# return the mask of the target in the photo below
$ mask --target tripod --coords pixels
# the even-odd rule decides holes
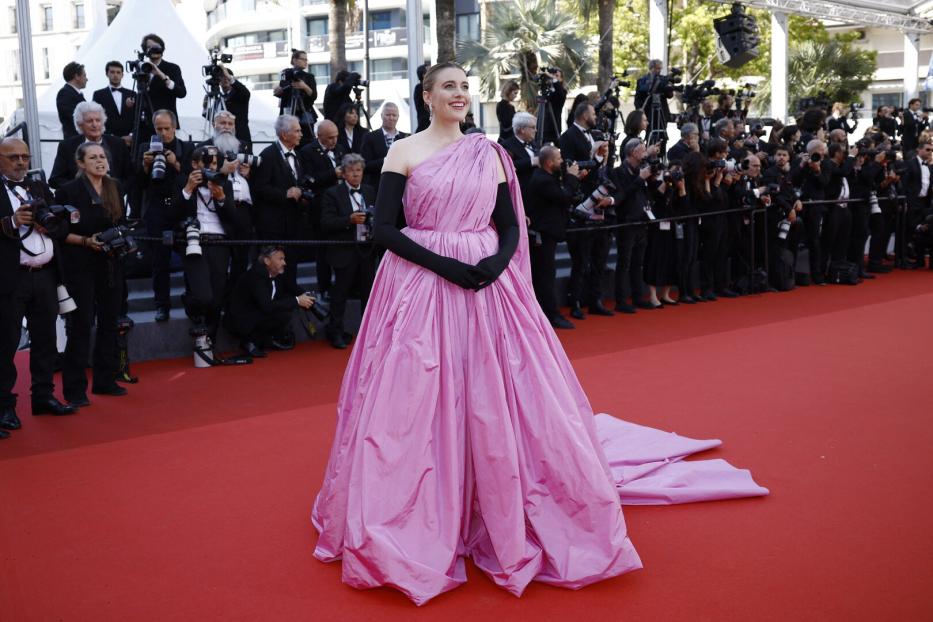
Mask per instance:
[[[560,137],[559,126],[555,117],[554,113],[546,94],[540,90],[536,100],[537,110],[535,144],[538,149],[542,146],[544,138],[544,132],[546,127],[553,130],[555,136]]]
[[[355,99],[352,106],[356,109],[360,126],[362,127],[363,120],[365,119],[365,128],[370,131],[372,130],[370,115],[362,100],[362,88],[358,87],[353,87]]]
[[[134,80],[135,106],[130,158],[136,166],[141,166],[141,154],[139,150],[141,131],[146,130],[150,133],[154,132],[152,116],[153,111],[149,93],[149,83],[150,75],[137,71],[133,73]]]
[[[212,135],[214,118],[218,112],[227,110],[224,96],[221,91],[219,84],[215,78],[211,78],[207,83],[210,88],[206,90],[204,101],[204,109],[202,115],[205,119],[204,135],[209,137]]]
[[[649,130],[646,139],[646,145],[660,144],[662,154],[665,150],[668,137],[666,130],[666,120],[663,113],[661,98],[664,95],[659,90],[662,84],[666,84],[667,80],[662,80],[656,77],[654,81],[647,97],[643,103],[641,110],[648,116],[649,124]],[[650,110],[645,110],[650,102]]]

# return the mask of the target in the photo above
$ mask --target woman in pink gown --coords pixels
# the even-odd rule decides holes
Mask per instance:
[[[399,589],[418,605],[465,582],[464,560],[467,556],[495,582],[517,596],[534,580],[574,589],[642,567],[627,534],[620,503],[629,484],[635,503],[665,503],[766,493],[745,473],[711,460],[705,478],[714,484],[690,496],[679,480],[684,473],[667,471],[682,457],[719,442],[690,440],[601,416],[596,418],[560,344],[538,305],[531,285],[523,209],[514,170],[507,152],[481,134],[461,136],[458,125],[467,112],[469,97],[465,73],[455,64],[434,65],[423,80],[425,99],[434,113],[430,129],[394,144],[385,163],[376,216],[386,227],[403,202],[407,228],[377,236],[389,249],[381,264],[340,391],[337,429],[322,489],[315,502],[311,518],[320,535],[313,555],[322,561],[342,560],[343,581],[359,589],[387,585]],[[608,462],[602,444],[614,451]]]

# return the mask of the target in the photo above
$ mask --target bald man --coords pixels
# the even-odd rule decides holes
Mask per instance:
[[[360,152],[365,161],[365,183],[378,190],[383,163],[390,147],[395,141],[405,138],[408,134],[398,131],[396,126],[399,118],[399,110],[396,104],[391,102],[386,102],[383,106],[381,113],[382,125],[380,129],[371,132],[364,137]]]
[[[25,142],[15,138],[8,138],[0,142],[0,174],[4,183],[0,195],[0,342],[0,439],[9,436],[8,430],[20,429],[21,425],[16,413],[16,395],[12,392],[16,382],[17,374],[14,358],[20,339],[23,318],[27,318],[30,336],[30,370],[33,415],[66,415],[76,412],[73,406],[61,404],[53,395],[53,371],[57,353],[55,324],[58,310],[57,286],[60,282],[55,241],[63,239],[68,234],[68,218],[63,218],[43,229],[36,218],[36,202],[53,203],[51,192],[44,183],[25,180],[30,165],[30,151]]]

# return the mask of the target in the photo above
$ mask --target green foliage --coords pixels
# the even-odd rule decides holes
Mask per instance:
[[[482,41],[457,41],[457,59],[465,68],[479,76],[484,97],[491,100],[499,98],[496,93],[500,77],[517,75],[522,87],[522,98],[528,110],[535,108],[535,84],[530,79],[538,70],[538,66],[556,66],[563,71],[566,85],[571,89],[578,84],[587,59],[593,58],[592,44],[581,36],[582,27],[579,21],[558,9],[557,0],[505,0],[489,4],[489,17]]]

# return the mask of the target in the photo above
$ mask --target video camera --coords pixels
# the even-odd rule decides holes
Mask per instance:
[[[602,113],[606,104],[611,104],[613,116],[617,115],[621,107],[619,96],[620,96],[619,89],[622,87],[631,87],[631,81],[627,81],[620,79],[629,76],[629,70],[625,69],[621,75],[613,75],[608,88],[602,95],[594,106],[595,111],[598,115]]]
[[[154,46],[144,51],[136,51],[136,60],[126,60],[125,65],[127,70],[137,82],[147,82],[151,76],[154,66],[151,62],[143,59],[149,57],[154,53],[161,53],[163,49],[158,46]]]
[[[214,88],[219,87],[220,82],[224,75],[224,69],[221,64],[224,63],[231,63],[234,57],[230,54],[222,54],[219,49],[215,47],[209,53],[210,57],[209,64],[202,66],[202,73],[207,79],[205,83]]]
[[[857,121],[861,118],[860,112],[864,105],[860,102],[854,102],[850,104],[849,111],[849,115],[850,119]]]
[[[350,72],[348,77],[346,83],[354,87],[369,87],[370,85],[369,80],[363,80],[361,74],[354,72]]]
[[[820,92],[816,97],[806,97],[799,100],[798,99],[797,108],[799,112],[804,112],[810,109],[815,108],[826,110],[830,108],[831,103],[824,92]]]
[[[129,254],[134,253],[138,250],[138,246],[129,229],[122,225],[118,225],[97,234],[96,238],[101,245],[104,252],[117,259],[123,259]]]
[[[547,98],[555,93],[555,80],[554,75],[559,69],[555,67],[545,67],[540,69],[539,73],[532,75],[531,80],[538,84],[539,96]]]
[[[310,76],[311,74],[301,69],[290,67],[282,71],[282,79],[288,82],[292,82],[302,80],[306,76]]]

